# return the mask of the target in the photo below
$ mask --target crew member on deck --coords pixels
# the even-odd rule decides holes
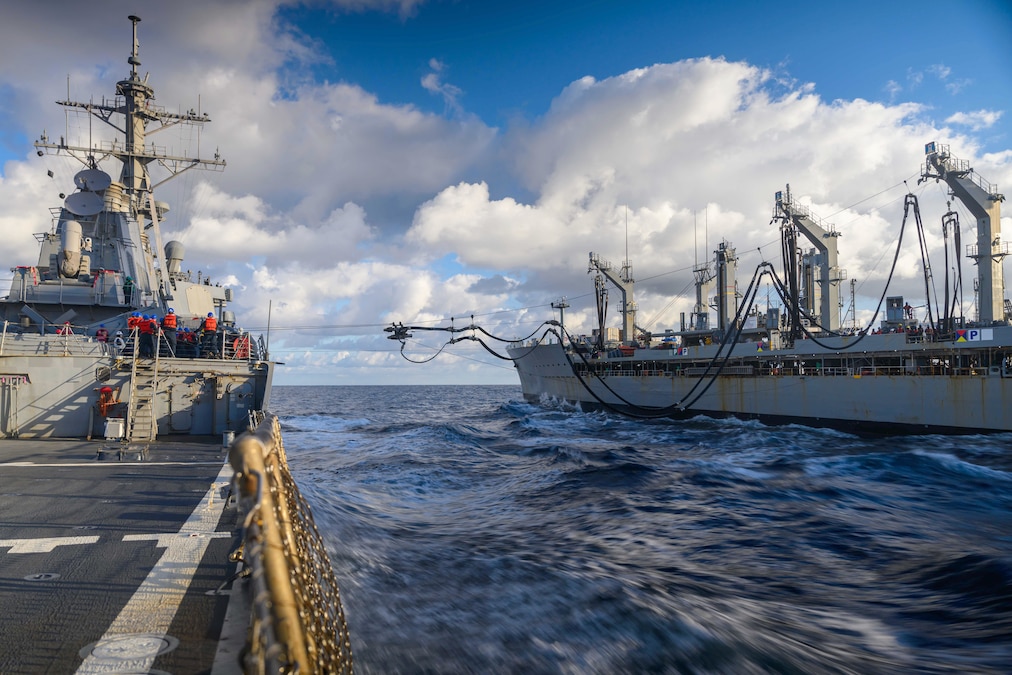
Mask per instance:
[[[177,347],[177,318],[173,308],[169,308],[162,321],[162,328],[169,350],[169,355],[175,358]]]
[[[161,338],[162,333],[159,318],[153,314],[148,317],[149,326],[152,336],[152,357],[161,356]]]
[[[134,283],[131,276],[126,276],[123,286],[124,300],[124,304],[131,305],[133,291],[134,287]]]
[[[151,319],[148,315],[143,315],[138,325],[139,331],[139,356],[143,358],[153,358],[154,354],[154,332]],[[155,325],[157,328],[157,321]]]
[[[207,358],[217,358],[218,355],[216,335],[217,331],[217,322],[213,312],[208,312],[207,316],[203,321],[201,326],[203,333],[203,350]]]
[[[100,324],[99,328],[96,331],[95,337],[97,341],[101,343],[105,343],[108,341],[109,333],[104,324]]]
[[[190,331],[189,327],[185,327],[178,334],[178,355],[183,358],[192,358],[199,357],[199,344],[196,342],[194,333]]]

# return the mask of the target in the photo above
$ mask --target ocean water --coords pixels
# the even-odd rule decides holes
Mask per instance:
[[[834,431],[723,420],[641,421],[559,405],[523,403],[519,387],[362,387],[276,387],[272,407],[281,419],[290,466],[325,538],[341,588],[358,673],[1012,673],[1012,436],[862,438]]]

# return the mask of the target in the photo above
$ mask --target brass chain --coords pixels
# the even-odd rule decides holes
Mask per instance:
[[[272,430],[277,462],[271,462],[269,468],[277,472],[276,480],[281,499],[276,500],[279,522],[291,525],[284,530],[292,536],[292,541],[285,541],[291,579],[303,625],[310,660],[317,664],[318,673],[352,673],[352,655],[350,637],[333,568],[321,536],[316,526],[309,505],[303,497],[290,473],[282,440],[280,422],[274,417]],[[281,515],[287,510],[287,522]]]
[[[352,675],[353,667],[350,637],[332,564],[309,507],[291,476],[282,440],[280,422],[276,416],[250,420],[260,422],[252,436],[243,435],[230,449],[230,461],[240,477],[240,488],[247,510],[243,548],[235,554],[245,561],[250,571],[253,610],[244,669],[249,674],[309,672]]]

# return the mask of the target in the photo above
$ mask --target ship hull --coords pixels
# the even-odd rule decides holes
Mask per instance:
[[[70,341],[58,336],[7,335],[8,340],[0,349],[0,436],[11,438],[81,438],[106,435],[107,420],[121,419],[126,426],[132,396],[137,395],[133,358],[112,355],[107,345],[83,338]],[[207,436],[248,428],[250,411],[268,409],[274,363],[239,359],[205,359],[161,358],[157,364],[156,382],[145,404],[150,406],[158,437],[177,435]],[[118,403],[103,411],[98,403],[102,387],[112,390]],[[149,358],[146,363],[149,368],[155,363]]]
[[[968,369],[957,374],[921,374],[916,368],[884,373],[878,369],[755,368],[752,375],[706,375],[698,387],[699,378],[677,368],[678,359],[658,359],[645,350],[637,350],[637,358],[612,360],[610,372],[577,375],[564,349],[556,343],[512,348],[525,400],[536,403],[549,399],[579,404],[584,409],[609,409],[638,416],[684,418],[700,415],[758,420],[773,424],[793,423],[871,433],[984,433],[1012,431],[1012,378],[1001,368]],[[709,382],[709,387],[683,410],[677,404],[694,398]],[[809,355],[807,363],[814,366],[819,355]],[[800,358],[795,355],[781,355],[784,360]]]

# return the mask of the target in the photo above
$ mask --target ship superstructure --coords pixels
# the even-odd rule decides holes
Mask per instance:
[[[216,152],[211,159],[172,153],[153,142],[159,132],[185,124],[198,129],[211,120],[208,114],[198,110],[176,113],[155,104],[154,86],[139,71],[138,17],[132,15],[133,36],[128,75],[117,83],[115,97],[89,102],[57,101],[69,111],[83,111],[102,132],[83,145],[43,133],[35,145],[39,153],[71,157],[82,165],[74,177],[74,188],[53,211],[53,228],[37,235],[41,248],[37,262],[14,267],[10,291],[0,302],[0,434],[25,437],[78,436],[106,433],[107,422],[113,419],[111,437],[147,441],[160,434],[213,434],[246,428],[248,412],[267,406],[274,365],[267,360],[262,340],[239,329],[229,305],[233,292],[199,273],[195,277],[183,268],[184,247],[179,241],[162,242],[161,225],[170,207],[155,197],[155,188],[191,169],[223,170],[226,161]],[[142,340],[152,324],[155,349],[145,355]],[[171,330],[165,320],[172,314]]]
[[[183,245],[178,242],[162,243],[161,221],[170,209],[167,203],[155,200],[155,188],[190,169],[224,170],[226,162],[217,154],[211,159],[170,154],[151,140],[156,134],[181,124],[199,128],[211,120],[208,114],[191,111],[175,114],[154,103],[155,97],[148,75],[139,76],[138,16],[130,16],[133,26],[133,47],[128,60],[130,74],[116,84],[116,97],[95,102],[58,101],[64,108],[82,110],[113,131],[115,137],[85,145],[71,144],[64,136],[54,141],[45,131],[35,145],[40,156],[47,153],[72,157],[83,167],[74,177],[75,191],[65,198],[62,206],[54,210],[54,228],[37,236],[42,244],[37,264],[15,267],[13,284],[2,306],[5,320],[60,325],[67,321],[83,326],[121,314],[128,308],[151,308],[164,313],[171,305],[180,316],[205,316],[208,311],[219,311],[229,300],[226,288],[193,282],[182,270]],[[117,163],[121,166],[115,179],[101,167]],[[155,164],[168,175],[156,181],[150,170]]]

